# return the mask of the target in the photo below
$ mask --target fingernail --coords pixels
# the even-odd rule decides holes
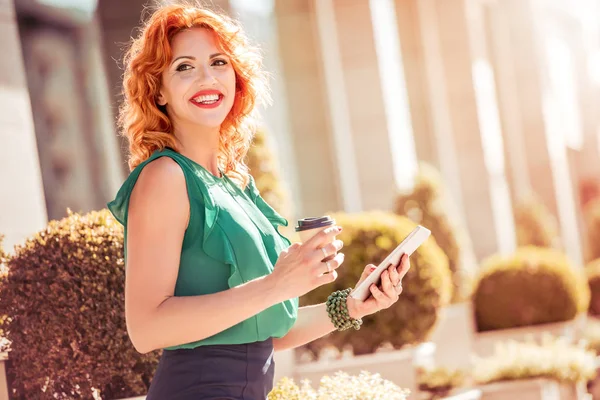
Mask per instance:
[[[376,270],[378,268],[375,266],[371,266],[370,268],[370,272],[372,272]]]
[[[337,229],[338,233],[342,231],[342,227],[340,226],[338,226]]]

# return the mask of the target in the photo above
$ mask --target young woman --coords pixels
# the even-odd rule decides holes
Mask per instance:
[[[157,349],[165,349],[148,394],[148,399],[265,399],[273,384],[273,352],[302,345],[338,329],[359,328],[362,317],[388,307],[396,301],[401,291],[401,279],[410,266],[407,258],[383,274],[381,288],[371,287],[372,296],[363,303],[347,297],[348,290],[332,294],[342,299],[340,309],[328,309],[326,304],[298,308],[298,297],[337,278],[336,270],[344,260],[341,241],[333,239],[342,229],[336,226],[330,227],[306,242],[292,244],[278,232],[277,227],[288,223],[262,199],[243,160],[251,143],[253,128],[251,123],[255,105],[266,97],[266,85],[259,55],[248,43],[238,26],[225,16],[192,6],[169,5],[154,11],[125,57],[124,100],[120,113],[120,126],[129,143],[131,173],[108,208],[126,228],[126,262],[125,305],[128,334],[137,350],[144,353]],[[373,268],[369,264],[363,274],[363,280]],[[336,255],[331,261],[321,262],[330,255]]]

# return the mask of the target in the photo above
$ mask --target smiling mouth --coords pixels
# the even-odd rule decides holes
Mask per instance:
[[[191,100],[195,103],[203,105],[211,105],[216,103],[220,100],[221,100],[223,96],[219,94],[210,94],[206,95],[203,95],[195,97]]]
[[[215,108],[219,106],[222,102],[224,97],[222,93],[211,93],[209,94],[205,94],[193,97],[190,101],[192,104],[200,108]]]

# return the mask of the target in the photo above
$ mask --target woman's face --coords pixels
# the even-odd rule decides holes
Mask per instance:
[[[167,112],[174,126],[200,126],[208,128],[218,128],[223,122],[233,106],[236,86],[235,72],[228,57],[220,51],[214,32],[207,29],[201,28],[193,28],[181,32],[174,36],[171,44],[173,57],[170,64],[162,74],[162,84],[157,101],[158,105],[166,106]]]

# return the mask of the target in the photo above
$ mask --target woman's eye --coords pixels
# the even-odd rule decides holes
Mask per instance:
[[[183,63],[185,64],[181,64],[175,69],[178,71],[185,71],[191,69],[192,67],[191,65],[187,64]]]
[[[215,66],[223,66],[228,64],[226,60],[222,59],[218,59],[213,62],[214,67]]]

